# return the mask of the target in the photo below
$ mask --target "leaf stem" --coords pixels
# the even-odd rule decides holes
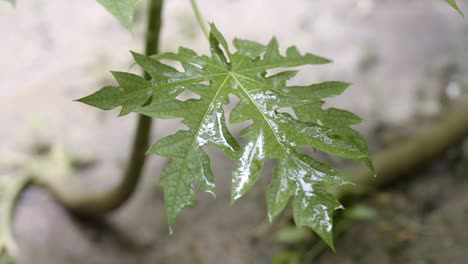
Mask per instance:
[[[209,30],[203,17],[197,4],[196,0],[190,0],[191,2],[192,9],[203,32],[206,38],[209,40]]]

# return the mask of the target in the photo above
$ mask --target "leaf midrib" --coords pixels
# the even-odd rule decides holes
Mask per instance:
[[[145,94],[149,91],[153,92],[153,96],[163,92],[160,89],[168,87],[175,85],[179,85],[187,83],[196,83],[196,82],[205,80],[206,78],[210,78],[220,76],[226,73],[221,73],[223,74],[212,74],[204,76],[185,79],[184,80],[171,82],[155,86],[153,85],[148,86],[144,88],[134,91],[129,92],[124,94],[123,97],[126,101],[133,99],[143,94]],[[119,99],[119,96],[116,96],[117,99]]]
[[[225,78],[222,83],[217,90],[215,95],[213,97],[209,104],[208,104],[205,112],[201,122],[200,122],[198,127],[196,131],[197,132],[193,134],[193,138],[191,144],[189,148],[189,152],[187,152],[187,154],[184,158],[184,160],[182,164],[182,168],[185,168],[188,158],[194,149],[195,144],[197,140],[200,130],[208,114],[209,110],[211,106],[218,96],[220,92],[229,79],[230,76],[227,73]],[[182,169],[181,171],[178,175],[177,174],[178,178],[182,178],[180,176],[182,172]],[[188,186],[185,183],[184,179],[184,186]]]
[[[229,72],[230,76],[239,84],[239,86],[243,92],[255,107],[257,110],[262,116],[268,125],[269,128],[272,132],[275,137],[276,140],[281,147],[281,149],[284,153],[286,155],[288,154],[286,149],[288,148],[282,142],[278,137],[270,123],[268,118],[259,107],[256,102],[250,95],[248,91],[236,76],[237,74],[233,72]],[[240,77],[243,75],[239,75]]]

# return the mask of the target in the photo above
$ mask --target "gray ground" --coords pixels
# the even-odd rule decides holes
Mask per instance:
[[[439,0],[297,0],[287,4],[280,0],[199,0],[208,21],[215,21],[228,38],[239,37],[267,42],[273,34],[285,45],[296,44],[302,50],[316,53],[334,60],[334,64],[304,69],[297,82],[320,81],[334,79],[349,81],[354,84],[343,96],[330,100],[328,104],[356,112],[368,120],[358,128],[373,141],[373,129],[382,124],[393,126],[421,115],[431,115],[440,111],[439,96],[450,86],[451,94],[464,93],[468,83],[467,66],[468,23]],[[31,142],[41,140],[63,144],[69,153],[98,159],[99,166],[82,177],[94,179],[97,188],[102,188],[116,181],[129,147],[134,116],[116,118],[116,112],[105,113],[70,101],[85,95],[110,82],[109,70],[128,70],[132,63],[128,50],[141,51],[142,18],[138,22],[133,37],[93,0],[70,1],[58,0],[19,0],[16,9],[0,1],[0,31],[1,35],[0,64],[0,158],[11,159],[22,154]],[[24,196],[15,221],[15,228],[23,255],[20,263],[56,264],[71,263],[105,264],[111,263],[271,263],[272,256],[284,250],[284,246],[272,239],[274,228],[285,224],[287,217],[282,218],[272,227],[266,224],[264,193],[267,177],[233,207],[229,206],[230,173],[225,169],[231,163],[216,151],[212,151],[217,182],[217,200],[211,200],[206,194],[200,193],[197,207],[187,210],[179,217],[173,237],[168,235],[161,190],[154,188],[159,172],[165,161],[152,156],[145,172],[145,180],[136,196],[109,220],[115,230],[90,227],[73,219],[45,192],[39,189],[31,189]],[[422,178],[409,184],[405,189],[380,195],[369,203],[379,209],[378,221],[356,225],[337,244],[338,254],[325,253],[318,263],[466,263],[468,234],[463,225],[467,216],[466,176],[456,176],[452,163],[443,162],[419,173]],[[162,47],[165,51],[174,50],[180,45],[193,47],[202,52],[206,51],[206,43],[196,25],[186,0],[166,1]],[[157,121],[154,139],[173,132],[176,128],[174,123]],[[419,206],[428,200],[437,205],[427,213],[420,213]],[[468,1],[459,1],[461,7],[468,11]]]

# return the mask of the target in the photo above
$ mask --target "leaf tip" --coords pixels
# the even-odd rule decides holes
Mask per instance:
[[[333,241],[332,239],[331,244],[327,243],[327,244],[334,253],[336,253],[336,249]]]
[[[116,79],[118,79],[118,76],[119,72],[117,71],[110,71],[111,75]]]
[[[129,52],[131,53],[133,57],[145,57],[145,55],[141,54],[141,53],[130,50]]]
[[[343,87],[344,85],[347,89],[348,88],[353,84],[350,82],[341,82],[343,83]]]
[[[269,211],[268,216],[268,220],[270,224],[272,224],[275,218],[275,216],[273,216]]]
[[[73,102],[83,103],[84,104],[94,106],[91,102],[90,99],[91,99],[91,95],[90,95],[77,99],[73,100]]]
[[[447,3],[457,11],[463,18],[465,17],[464,14],[459,7],[455,0],[445,0],[446,4]]]
[[[234,206],[234,205],[241,196],[240,194],[236,194],[233,192],[231,196],[231,200],[230,203],[231,207]]]
[[[320,58],[323,60],[323,64],[328,64],[333,63],[335,62],[331,59],[326,58],[322,57]]]
[[[129,51],[131,54],[133,58],[139,57],[143,56],[143,55],[137,52],[130,50]]]
[[[132,56],[136,63],[137,64],[141,66],[142,61],[144,61],[144,59],[148,58],[148,57],[140,53],[133,51],[130,50],[130,52]]]
[[[121,23],[121,25],[125,27],[133,36],[132,28],[134,21],[136,5],[137,5],[138,1],[131,1],[109,0],[98,0],[99,3],[110,13]]]
[[[215,194],[214,190],[206,190],[207,193],[209,193],[212,199],[216,199],[216,192]]]
[[[348,82],[334,81],[330,81],[332,82],[328,82],[331,86],[331,87],[335,86],[336,87],[338,91],[336,95],[340,95],[341,94],[349,88],[352,84]]]
[[[324,234],[315,233],[319,235],[319,236],[334,253],[336,253],[336,248],[335,248],[333,232],[332,230],[331,232]]]
[[[276,36],[273,36],[267,46],[272,46],[278,48],[278,40]]]
[[[83,103],[83,102],[86,97],[82,97],[82,98],[71,100],[74,102],[76,102]]]
[[[377,176],[377,172],[373,163],[372,159],[368,156],[367,156],[363,158],[362,161],[368,168],[373,174],[375,178]]]

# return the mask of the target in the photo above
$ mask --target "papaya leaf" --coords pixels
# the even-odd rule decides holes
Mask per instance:
[[[184,207],[192,206],[196,200],[193,184],[197,184],[205,191],[214,195],[215,185],[209,157],[202,148],[207,145],[215,146],[231,158],[238,161],[233,170],[232,181],[232,203],[246,194],[258,179],[267,158],[278,160],[267,194],[268,215],[271,222],[284,209],[290,198],[294,197],[293,211],[297,225],[310,227],[333,248],[332,233],[332,213],[343,206],[327,191],[327,187],[349,183],[343,174],[328,164],[319,161],[308,155],[299,153],[297,147],[309,147],[324,153],[361,161],[372,167],[365,140],[349,126],[358,123],[362,120],[350,112],[336,109],[322,109],[323,98],[340,95],[350,84],[339,82],[329,82],[305,86],[288,86],[287,81],[293,78],[298,72],[284,68],[330,63],[328,59],[310,54],[302,55],[295,46],[287,49],[284,55],[280,53],[277,40],[273,38],[266,46],[250,41],[237,39],[233,41],[236,52],[231,51],[228,42],[212,23],[210,37],[211,56],[199,55],[190,49],[182,48],[176,53],[163,53],[150,58],[133,52],[134,60],[152,77],[151,81],[126,73],[114,73],[119,87],[107,87],[78,101],[106,110],[121,106],[121,115],[136,112],[155,118],[164,119],[181,118],[187,127],[158,141],[147,151],[173,160],[161,173],[161,182],[165,191],[165,199],[169,226],[173,226],[176,217]],[[247,122],[252,122],[240,134],[249,141],[244,145],[240,146],[226,125]],[[229,95],[235,95],[240,101],[228,115],[224,112],[224,106],[229,103]],[[199,99],[178,100],[178,95],[187,90],[199,95]],[[162,60],[176,61],[183,66],[182,72],[166,64],[162,64]],[[273,69],[284,70],[274,74],[266,73]]]
[[[445,2],[446,2],[459,12],[462,16],[464,16],[463,12],[460,9],[457,4],[455,0],[445,0]]]
[[[130,31],[132,27],[134,19],[135,10],[138,0],[98,0],[98,2],[110,12],[114,17],[118,19],[123,26]]]

